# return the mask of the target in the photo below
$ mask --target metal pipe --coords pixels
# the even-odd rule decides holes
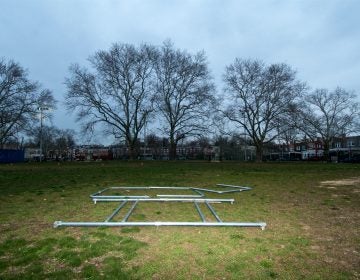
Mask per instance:
[[[199,227],[203,226],[208,227],[260,227],[264,230],[267,224],[263,222],[158,222],[160,221],[154,222],[69,222],[55,221],[54,224],[54,228],[61,227],[94,227],[101,226],[110,227],[133,226],[192,226]]]
[[[129,196],[117,195],[108,196],[100,195],[104,192],[115,188],[117,187],[109,187],[97,192],[90,195],[91,198],[100,196],[103,197],[129,197]],[[150,197],[146,195],[141,195],[143,196],[130,196],[131,197]]]
[[[222,223],[222,221],[215,211],[212,207],[208,202],[205,202],[205,203],[211,212],[215,217],[218,222]]]
[[[188,190],[192,188],[188,187],[178,187],[162,186],[164,187],[156,186],[137,186],[118,186],[120,187],[114,186],[116,187],[109,187],[112,189],[119,189],[132,190],[130,189],[139,190],[157,189],[164,189],[181,190]]]
[[[230,185],[224,184],[216,184],[217,186],[224,187],[229,187],[236,188],[244,190],[249,190],[253,189],[251,187],[241,186]]]
[[[128,201],[123,201],[119,206],[119,207],[115,209],[115,210],[105,221],[105,222],[109,222],[120,210],[124,207],[127,202]]]
[[[234,189],[221,190],[216,190],[200,188],[184,187],[158,187],[154,186],[140,187],[110,187],[102,190],[90,195],[94,202],[101,201],[105,201],[109,202],[116,201],[123,201],[104,222],[66,222],[58,221],[54,222],[54,227],[68,226],[79,227],[84,227],[107,226],[111,227],[122,226],[211,226],[234,227],[260,227],[264,230],[267,224],[263,222],[223,222],[217,214],[214,208],[209,203],[215,203],[228,202],[233,203],[235,199],[213,199],[205,198],[205,194],[202,192],[218,193],[219,194],[237,192],[249,190],[253,188],[247,187],[221,184],[217,184],[217,186],[222,187],[232,188]],[[126,222],[130,217],[139,201],[150,202],[193,202],[203,222],[131,222]],[[107,195],[100,195],[104,192],[111,189],[136,190],[165,189],[178,190],[192,190],[199,195],[157,195],[157,198],[152,198],[146,195],[140,196]],[[121,222],[109,222],[125,205],[129,201],[135,202],[133,204]],[[199,203],[205,203],[208,208],[218,222],[206,222],[205,217],[198,204]]]
[[[132,213],[138,203],[138,201],[135,201],[132,206],[129,210],[128,212],[123,219],[122,222],[126,222]]]
[[[167,197],[184,198],[200,198],[205,196],[204,194],[200,192],[195,190],[192,188],[188,188],[188,190],[190,190],[197,194],[188,195],[184,194],[175,195],[169,194],[158,194],[155,196],[160,197]]]
[[[116,186],[114,187],[110,187],[110,189],[119,189],[132,190],[130,189],[137,190],[146,190],[150,188],[145,186],[141,187],[137,187],[121,186]]]
[[[196,209],[198,212],[203,222],[207,222],[206,221],[205,217],[200,208],[198,204],[199,203],[194,202],[194,204],[196,208]]]
[[[221,191],[219,190],[214,190],[208,189],[198,188],[194,188],[194,190],[202,191],[207,192],[215,193],[219,194],[228,193],[239,192],[244,191],[240,189],[226,190]]]
[[[202,188],[182,187],[168,187],[170,186],[162,187],[155,186],[137,187],[125,187],[127,186],[121,187],[109,187],[91,195],[90,196],[91,198],[98,197],[100,196],[100,194],[110,189],[136,190],[144,190],[159,189],[180,190],[192,190],[197,193],[202,196],[201,197],[205,196],[203,192],[201,191],[221,194],[226,193],[238,192],[243,191],[250,190],[253,188],[247,187],[230,185],[222,184],[217,184],[217,186],[235,188],[235,190],[226,190],[222,191]],[[146,195],[142,196],[101,196],[103,198],[112,198],[116,197],[120,198],[131,197],[135,198],[140,197],[150,197]],[[162,196],[165,197],[165,195],[156,195],[160,197]],[[168,197],[174,196],[175,198],[175,195],[168,195]],[[186,198],[186,195],[182,196]]]
[[[203,197],[205,196],[205,194],[195,188],[192,188],[193,191],[197,193]]]
[[[215,193],[219,193],[219,191],[215,190],[208,189],[198,188],[193,188],[194,191],[202,191]]]
[[[163,194],[165,195],[155,195],[158,197],[173,198],[200,198],[204,196],[199,195],[169,195]]]
[[[95,193],[90,195],[90,197],[99,195],[100,194],[104,192],[109,189],[111,188],[106,188],[104,189],[99,191]]]
[[[203,202],[216,203],[226,202],[233,203],[235,199],[217,199],[197,198],[113,198],[109,199],[105,198],[97,197],[92,199],[95,203],[98,201],[110,201],[108,202],[117,201],[134,201],[155,202],[163,202],[161,201],[168,202],[196,202],[205,203]]]
[[[229,190],[219,191],[218,193],[220,194],[231,193],[244,191],[245,190],[236,189],[234,190]]]
[[[143,198],[149,198],[151,197],[146,195],[142,196],[115,196],[117,195],[111,196],[97,195],[95,196],[91,196],[91,198],[103,198],[107,199],[118,198],[126,199],[130,198],[134,199]]]
[[[137,187],[129,186],[109,187],[90,195],[90,197],[98,196],[102,193],[108,190],[113,189],[134,190],[142,190],[159,189],[180,190],[192,190],[198,193],[199,195],[204,196],[204,195],[201,191],[216,193],[220,193],[218,194],[225,193],[236,192],[249,190],[253,189],[249,187],[230,185],[224,184],[216,184],[216,186],[225,187],[236,188],[236,190],[229,190],[221,191],[209,189],[202,188],[184,187],[176,187],[166,186],[162,187],[158,186],[153,186]],[[129,197],[127,196],[118,196],[121,197]],[[133,196],[136,197],[142,197],[140,196]],[[143,197],[147,197],[149,196],[145,196]]]
[[[163,189],[178,190],[188,190],[191,188],[189,187],[177,187],[165,186],[159,187],[161,186],[149,186],[150,189]]]
[[[202,191],[207,192],[221,194],[225,192],[238,192],[241,191],[237,189],[235,190],[222,191],[218,190],[205,189],[201,188],[194,188],[194,190]]]

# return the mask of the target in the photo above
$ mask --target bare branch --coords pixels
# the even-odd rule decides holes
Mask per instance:
[[[40,85],[36,82],[30,81],[27,77],[27,72],[18,64],[12,61],[5,62],[5,59],[1,59],[0,62],[0,147],[2,147],[12,138],[16,138],[16,135],[20,132],[24,132],[27,128],[32,127],[32,123],[36,121],[38,114],[38,107],[45,104],[50,108],[54,108],[56,102],[50,90],[40,90]]]
[[[297,127],[303,131],[311,139],[321,138],[324,145],[324,155],[327,159],[332,138],[358,132],[359,126],[359,116],[360,108],[355,95],[339,87],[331,92],[326,89],[317,89],[305,96],[301,106],[297,112],[298,118]]]
[[[157,80],[156,86],[157,92],[156,104],[159,111],[164,118],[163,131],[169,135],[170,145],[169,155],[171,159],[175,159],[176,155],[176,146],[179,140],[189,136],[195,136],[207,130],[209,125],[208,121],[211,114],[211,109],[215,110],[216,104],[214,96],[214,86],[211,80],[205,55],[202,51],[193,56],[185,51],[175,50],[171,42],[167,41],[163,45],[158,56],[155,67]]]
[[[94,70],[93,74],[88,69],[82,69],[77,65],[73,65],[70,69],[70,78],[66,79],[66,83],[68,91],[66,104],[69,110],[76,110],[78,121],[82,122],[84,128],[91,131],[98,124],[103,124],[104,133],[112,133],[116,137],[125,139],[132,153],[138,140],[138,135],[154,110],[153,105],[154,98],[153,95],[154,90],[153,83],[153,63],[156,53],[153,47],[146,45],[142,45],[137,48],[132,45],[126,44],[114,44],[109,51],[99,51],[93,57],[88,58]]]
[[[223,110],[223,116],[229,120],[241,126],[252,140],[257,149],[257,160],[262,161],[262,152],[264,144],[271,141],[276,138],[279,132],[279,126],[278,121],[288,110],[291,103],[302,94],[306,87],[304,84],[296,80],[296,74],[287,64],[273,64],[267,67],[263,62],[258,61],[235,59],[235,62],[226,68],[223,78],[226,86],[225,90],[232,102],[224,112]]]

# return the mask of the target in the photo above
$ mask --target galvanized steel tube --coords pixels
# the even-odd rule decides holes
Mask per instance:
[[[216,203],[226,202],[233,203],[235,199],[216,199],[196,198],[109,198],[111,199],[106,198],[96,197],[92,199],[95,203],[98,201],[106,201],[110,202],[115,201],[131,201],[152,202],[196,202],[205,203],[203,202]]]
[[[196,209],[200,216],[203,222],[207,222],[206,221],[205,217],[201,210],[199,206],[195,201],[194,204],[196,208]]]
[[[214,216],[215,217],[217,221],[221,223],[222,221],[215,211],[212,207],[208,202],[205,202],[205,204],[206,204],[208,208]]]
[[[123,201],[119,206],[105,221],[105,222],[109,222],[120,210],[124,207],[127,202],[128,201]]]
[[[241,186],[230,185],[224,184],[216,184],[217,186],[224,187],[228,187],[237,188],[245,191],[247,190],[249,190],[253,189],[251,187]]]
[[[122,222],[126,222],[132,213],[138,203],[138,201],[135,201],[132,206],[129,210],[128,212],[123,219]]]
[[[53,224],[55,228],[60,227],[96,227],[100,226],[109,227],[134,226],[179,226],[212,227],[259,227],[265,229],[267,223],[261,222],[67,222],[57,221]]]

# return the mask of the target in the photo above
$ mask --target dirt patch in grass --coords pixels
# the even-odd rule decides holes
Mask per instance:
[[[342,186],[360,186],[360,177],[353,177],[355,178],[351,178],[338,180],[322,181],[321,184],[321,186],[335,186],[333,187]]]
[[[360,275],[359,264],[360,266],[360,245],[359,232],[360,215],[359,211],[360,199],[359,193],[360,181],[360,177],[352,177],[343,179],[322,181],[319,186],[323,191],[317,194],[309,204],[314,205],[320,203],[316,210],[303,208],[302,229],[311,240],[310,250],[320,256],[317,261],[319,266],[323,267],[332,266],[338,270],[343,279],[359,279]]]

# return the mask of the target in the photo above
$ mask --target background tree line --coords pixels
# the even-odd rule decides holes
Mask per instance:
[[[176,49],[170,41],[166,41],[160,46],[146,44],[138,45],[116,43],[108,50],[102,50],[89,57],[89,67],[73,64],[65,81],[67,92],[65,99],[68,110],[76,113],[76,120],[82,125],[82,133],[92,132],[97,127],[102,129],[104,135],[111,135],[128,145],[131,158],[135,157],[136,146],[144,129],[153,127],[160,130],[160,134],[168,139],[169,159],[176,159],[176,148],[179,141],[213,135],[242,134],[256,149],[256,160],[262,161],[264,146],[276,139],[281,139],[285,142],[305,135],[310,139],[321,138],[327,157],[332,137],[359,132],[359,105],[355,94],[339,87],[331,90],[325,89],[310,89],[306,83],[298,79],[296,72],[289,65],[282,63],[266,64],[262,61],[256,60],[235,58],[234,62],[225,68],[223,76],[223,89],[216,90],[204,51],[193,54],[184,50]],[[19,133],[28,130],[36,124],[37,110],[40,106],[55,108],[55,100],[50,90],[41,90],[39,84],[28,80],[27,73],[16,63],[2,59],[0,63],[0,145],[4,144]]]
[[[4,58],[0,60],[0,148],[3,148],[7,143],[16,142],[21,142],[22,133],[29,133],[37,126],[38,122],[36,121],[39,116],[39,109],[47,106],[47,109],[55,109],[56,102],[51,91],[47,89],[42,89],[41,85],[38,82],[29,80],[28,76],[28,72],[17,63],[11,60],[7,61]]]
[[[146,125],[150,125],[154,123],[159,126],[161,131],[169,140],[169,159],[176,159],[176,148],[179,141],[190,136],[199,136],[209,131],[211,112],[217,110],[214,86],[209,71],[205,55],[202,51],[193,55],[185,51],[175,49],[171,42],[167,41],[160,47],[143,44],[138,47],[127,44],[114,44],[109,51],[99,51],[89,58],[91,69],[85,69],[76,64],[70,67],[70,77],[65,80],[68,90],[66,98],[66,104],[69,110],[77,111],[77,120],[81,122],[84,132],[92,131],[97,124],[102,124],[104,128],[104,133],[113,135],[117,138],[123,139],[130,150],[130,156],[134,158],[134,152],[140,133]]]

